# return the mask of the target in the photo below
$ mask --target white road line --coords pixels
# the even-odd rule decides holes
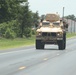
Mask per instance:
[[[3,55],[13,53],[24,52],[32,49],[28,49],[26,50],[25,50],[13,51],[8,52],[0,53],[0,55]]]

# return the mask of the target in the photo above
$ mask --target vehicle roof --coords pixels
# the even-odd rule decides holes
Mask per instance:
[[[45,20],[46,18],[46,20],[51,22],[60,21],[60,16],[59,15],[54,13],[49,13],[51,14],[46,14]]]

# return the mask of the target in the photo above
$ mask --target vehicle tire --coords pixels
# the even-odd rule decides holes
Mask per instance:
[[[44,44],[42,42],[41,46],[41,49],[44,49]]]
[[[66,35],[65,33],[63,38],[64,42],[64,50],[66,47]]]
[[[59,40],[58,43],[59,50],[64,50],[64,40]]]
[[[44,49],[44,44],[40,41],[42,40],[36,40],[36,49]]]

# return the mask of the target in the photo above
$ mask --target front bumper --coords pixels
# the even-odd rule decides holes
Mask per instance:
[[[51,37],[45,36],[47,37],[40,36],[36,36],[36,39],[41,40],[49,40],[47,41],[54,40],[63,40],[63,37],[53,37],[49,36]]]
[[[46,44],[57,44],[58,39],[59,40],[63,40],[63,37],[53,37],[49,36],[51,37],[45,36],[47,37],[40,36],[36,36],[36,40],[40,40]]]

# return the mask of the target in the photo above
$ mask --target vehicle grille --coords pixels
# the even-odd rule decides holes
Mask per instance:
[[[51,33],[51,37],[52,36],[56,37],[56,33]]]
[[[50,33],[44,32],[43,31],[42,36],[49,36],[56,37],[56,33]]]

